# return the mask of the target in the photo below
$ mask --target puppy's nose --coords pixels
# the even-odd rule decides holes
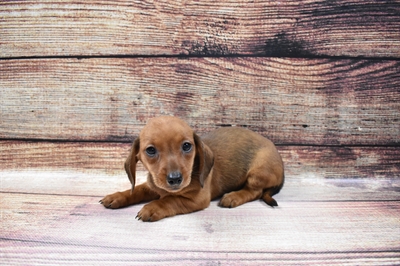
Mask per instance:
[[[182,182],[182,174],[179,172],[172,172],[167,175],[167,181],[170,186],[176,186],[181,184]]]

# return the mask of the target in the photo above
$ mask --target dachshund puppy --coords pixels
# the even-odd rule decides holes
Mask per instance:
[[[149,202],[138,213],[136,218],[143,221],[156,221],[166,217],[198,211],[208,207],[211,200],[221,197],[219,206],[231,208],[260,198],[270,206],[278,206],[272,196],[280,191],[284,182],[284,171],[282,159],[275,146],[271,141],[252,131],[238,127],[220,128],[201,138],[181,119],[169,115],[150,119],[137,138],[133,143],[131,151],[125,163],[125,169],[132,185],[132,189],[123,192],[119,192],[106,196],[99,202],[106,207],[114,209],[124,207],[142,202]],[[135,187],[135,178],[136,164],[140,160],[149,173],[146,182]]]

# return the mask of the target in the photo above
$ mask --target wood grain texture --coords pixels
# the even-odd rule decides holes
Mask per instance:
[[[331,56],[400,57],[400,39],[399,35],[400,19],[400,6],[398,1],[295,1],[255,1],[245,0],[219,1],[145,1],[115,1],[111,4],[106,1],[4,1],[0,3],[0,37],[0,57],[65,56],[120,55],[225,55],[239,54],[277,56]]]
[[[106,195],[119,191],[129,190],[131,186],[126,174],[122,171],[114,174],[106,173],[98,171],[86,171],[58,169],[33,169],[21,170],[14,169],[0,171],[0,177],[1,185],[0,192],[7,193],[20,194],[59,195],[70,196],[97,197],[99,201]],[[383,201],[400,201],[400,178],[374,178],[354,179],[344,178],[324,179],[320,177],[316,177],[314,172],[299,174],[296,176],[287,175],[284,186],[280,193],[274,196],[280,206],[284,202],[321,202]],[[140,184],[146,181],[147,177],[147,171],[138,171],[136,175],[136,183]]]
[[[317,265],[326,264],[365,265],[400,265],[400,60],[400,1],[316,1],[252,1],[248,0],[208,1],[54,1],[0,1],[0,265],[58,264],[203,265]],[[137,222],[134,218],[142,204],[114,211],[103,208],[97,201],[105,195],[131,187],[122,167],[132,142],[149,117],[164,114],[181,116],[201,135],[220,126],[244,126],[267,136],[276,143],[285,163],[286,182],[281,192],[274,196],[280,206],[272,209],[258,200],[233,209],[220,209],[215,200],[203,211],[166,219],[152,224]],[[146,174],[140,165],[136,183],[145,182]]]
[[[378,264],[398,261],[400,249],[400,237],[398,230],[400,203],[391,201],[370,202],[283,202],[279,208],[270,208],[259,202],[252,202],[235,209],[222,209],[214,202],[206,210],[190,214],[173,217],[152,224],[135,221],[134,217],[142,205],[116,210],[107,210],[98,203],[98,198],[89,197],[1,193],[2,205],[2,229],[0,235],[3,258],[13,262],[31,259],[45,263],[53,263],[59,260],[58,254],[65,260],[71,259],[73,254],[66,252],[59,253],[62,246],[67,246],[66,251],[80,249],[78,256],[74,256],[73,262],[90,260],[109,261],[121,252],[123,256],[116,260],[130,259],[134,255],[137,262],[148,263],[165,261],[182,262],[194,260],[231,263],[252,262],[282,261],[288,263],[298,258],[304,263],[309,262],[338,260],[355,264],[365,261]],[[29,256],[24,256],[23,246],[34,253]],[[47,247],[45,254],[41,253]],[[15,252],[20,249],[22,253]],[[99,253],[103,254],[96,258]]]
[[[279,146],[278,149],[284,161],[286,177],[290,179],[294,178],[298,179],[309,178],[369,178],[380,179],[391,178],[400,179],[400,149],[396,147],[325,147],[303,146]],[[130,144],[108,143],[82,143],[78,142],[70,143],[29,142],[0,141],[0,170],[9,171],[44,170],[59,171],[98,172],[104,174],[116,174],[125,176],[123,165],[130,149]],[[140,163],[138,170],[144,170]]]
[[[222,125],[235,125],[248,127],[268,137],[278,144],[341,145],[398,145],[400,141],[400,65],[399,61],[359,60],[264,58],[194,58],[190,59],[168,58],[116,58],[17,60],[0,61],[0,100],[1,108],[0,139],[48,139],[102,141],[131,141],[150,117],[165,114],[177,115],[183,118],[198,132],[202,134]]]
[[[128,155],[131,145],[126,143],[86,143],[75,142],[65,143],[43,142],[4,141],[0,141],[0,169],[5,170],[14,170],[18,171],[31,169],[42,170],[65,170],[91,172],[96,171],[108,174],[113,174],[125,171],[123,166]],[[142,167],[137,170],[143,170]]]
[[[274,252],[251,252],[209,251],[205,252],[189,250],[172,252],[168,250],[147,250],[135,248],[121,248],[94,246],[66,245],[62,243],[48,243],[31,241],[22,241],[0,240],[0,248],[2,249],[3,261],[9,265],[20,264],[64,265],[70,262],[82,265],[106,264],[153,265],[186,265],[190,266],[207,265],[263,265],[267,264],[282,265],[325,265],[335,263],[342,265],[395,265],[398,263],[399,251],[341,252],[304,252],[296,253]]]
[[[287,175],[295,177],[299,174],[314,178],[322,177],[327,178],[400,178],[400,149],[397,147],[353,147],[349,146],[343,147],[331,147],[295,146],[280,146],[278,149],[284,159]]]

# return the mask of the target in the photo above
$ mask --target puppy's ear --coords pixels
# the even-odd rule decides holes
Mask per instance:
[[[137,155],[139,152],[140,146],[140,142],[139,137],[134,140],[134,141],[129,155],[125,162],[125,170],[132,185],[131,192],[132,193],[134,189],[135,185],[136,177],[136,165],[138,160]]]
[[[208,146],[203,143],[198,135],[194,133],[194,139],[196,147],[196,155],[195,159],[194,170],[198,172],[199,174],[199,180],[202,187],[204,186],[205,179],[207,178],[213,166],[214,162],[214,158],[213,154],[211,150]]]

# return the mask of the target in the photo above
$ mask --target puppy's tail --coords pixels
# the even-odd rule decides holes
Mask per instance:
[[[283,176],[282,182],[279,186],[270,188],[265,190],[261,198],[267,204],[272,207],[278,206],[278,205],[275,199],[272,198],[272,196],[278,193],[279,193],[282,188],[284,184],[284,180],[285,178]]]

